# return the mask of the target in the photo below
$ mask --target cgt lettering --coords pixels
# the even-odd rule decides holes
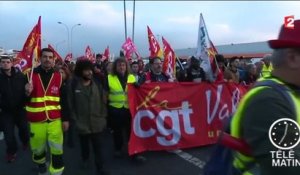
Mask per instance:
[[[181,137],[180,122],[179,117],[182,117],[183,121],[183,125],[184,131],[185,133],[190,135],[195,134],[195,128],[191,126],[190,114],[192,114],[193,110],[189,108],[189,104],[187,101],[183,101],[182,104],[181,109],[168,110],[164,110],[160,111],[158,115],[156,116],[149,110],[139,110],[136,114],[134,118],[133,125],[133,131],[135,135],[141,138],[147,138],[155,136],[157,132],[161,134],[163,136],[157,136],[156,139],[158,143],[159,144],[163,146],[170,146],[175,145],[179,142]],[[155,121],[157,128],[158,129],[152,128],[145,130],[141,127],[141,123],[143,118],[148,118]],[[172,127],[170,129],[165,127],[164,123],[167,118],[171,119],[172,123]],[[172,136],[172,139],[167,139],[168,136]]]

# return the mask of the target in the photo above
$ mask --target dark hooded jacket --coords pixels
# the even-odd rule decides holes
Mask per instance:
[[[19,69],[12,67],[11,70],[11,76],[8,76],[1,68],[0,73],[0,109],[3,111],[9,111],[7,112],[16,111],[24,108],[26,99],[25,90],[25,84],[27,83],[27,79],[26,77]]]

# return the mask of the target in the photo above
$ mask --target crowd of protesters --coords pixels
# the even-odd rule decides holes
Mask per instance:
[[[104,59],[102,54],[97,54],[95,64],[86,59],[82,58],[75,63],[54,60],[53,52],[45,47],[41,52],[41,64],[33,70],[33,75],[25,75],[17,69],[13,67],[12,58],[5,56],[1,56],[0,87],[0,130],[3,131],[6,145],[6,162],[13,163],[17,157],[16,153],[18,148],[15,136],[15,126],[17,126],[23,149],[31,148],[33,155],[33,160],[38,166],[39,174],[62,174],[64,169],[63,154],[63,139],[71,149],[74,145],[74,136],[78,135],[80,148],[80,156],[84,167],[88,167],[88,160],[92,151],[98,174],[109,174],[103,165],[101,158],[101,144],[105,144],[101,140],[105,128],[111,128],[114,145],[114,158],[120,158],[126,154],[126,145],[129,140],[131,119],[127,97],[127,84],[132,83],[139,88],[143,83],[158,82],[194,82],[199,83],[207,80],[205,71],[201,67],[201,62],[195,57],[189,58],[185,66],[177,66],[175,78],[170,77],[162,72],[162,61],[159,57],[149,58],[149,63],[145,66],[142,59],[129,61],[122,57],[116,58],[113,63],[108,59]],[[246,85],[251,85],[263,74],[267,74],[271,68],[269,55],[255,64],[246,64],[244,60],[237,57],[226,59],[221,55],[216,55],[215,59],[219,71],[214,74],[215,82],[229,82]],[[46,163],[46,141],[50,146],[51,161],[49,168]],[[131,161],[145,162],[146,158],[140,154],[130,157]],[[91,143],[93,150],[89,151]]]

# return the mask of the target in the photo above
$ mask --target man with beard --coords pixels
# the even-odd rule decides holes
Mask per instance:
[[[69,124],[67,115],[62,115],[67,108],[68,107],[66,95],[66,88],[63,83],[62,76],[59,72],[54,70],[54,54],[52,50],[48,48],[43,48],[41,51],[41,65],[33,70],[32,78],[29,81],[25,86],[25,91],[29,99],[26,106],[27,115],[27,119],[29,123],[30,131],[30,144],[33,155],[32,157],[34,162],[38,165],[39,175],[47,175],[46,154],[48,144],[50,148],[51,160],[49,170],[51,175],[61,175],[64,169],[63,154],[63,130],[67,131]],[[30,72],[28,76],[30,78]]]
[[[2,126],[4,133],[6,145],[6,161],[10,163],[15,161],[16,157],[17,149],[17,142],[15,136],[15,126],[19,127],[18,128],[19,136],[21,140],[23,145],[23,149],[27,148],[29,142],[29,138],[28,129],[24,107],[25,105],[25,85],[27,82],[26,77],[18,69],[13,67],[12,58],[6,56],[2,56],[1,59],[0,80],[0,122]]]
[[[136,86],[138,86],[144,83],[157,82],[168,82],[172,81],[169,77],[162,72],[162,63],[160,58],[158,57],[154,57],[156,58],[149,58],[150,60],[149,59],[150,68],[150,72],[145,73],[139,80],[138,83],[135,83]]]
[[[69,89],[70,94],[69,95],[69,101],[71,112],[71,116],[73,120],[74,118],[76,128],[79,134],[80,145],[81,149],[81,156],[83,168],[88,168],[88,161],[90,153],[89,149],[90,147],[90,143],[92,144],[94,157],[98,175],[108,174],[103,169],[101,151],[100,149],[104,130],[106,126],[106,118],[107,116],[106,105],[104,102],[104,93],[102,84],[97,80],[93,76],[93,64],[87,59],[77,61],[75,69],[75,77],[71,82],[71,86]]]

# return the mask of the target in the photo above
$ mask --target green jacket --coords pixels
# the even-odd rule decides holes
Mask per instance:
[[[89,87],[84,87],[81,82],[81,80],[77,78],[77,79],[71,81],[69,88],[68,98],[70,106],[71,112],[71,118],[75,121],[75,125],[80,135],[81,134],[88,134],[101,132],[105,129],[106,125],[107,109],[103,99],[104,93],[105,93],[101,84],[93,80]]]

